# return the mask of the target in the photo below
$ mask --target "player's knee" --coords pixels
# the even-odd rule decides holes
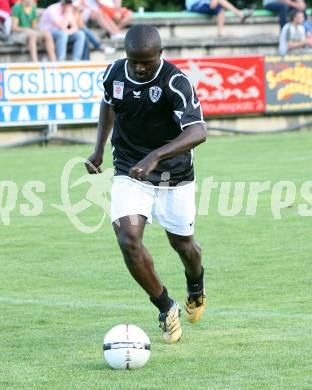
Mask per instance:
[[[118,235],[117,240],[118,238],[118,243],[123,253],[129,258],[134,257],[141,251],[142,247],[141,239],[132,234],[131,234],[124,232],[120,232]]]
[[[190,253],[194,253],[192,252],[199,250],[200,252],[200,248],[193,239],[183,239],[175,237],[171,237],[169,240],[171,245],[175,251],[179,253],[179,255],[183,256],[184,257],[188,257]]]

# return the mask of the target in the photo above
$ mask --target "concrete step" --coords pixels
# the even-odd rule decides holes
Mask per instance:
[[[189,26],[185,25],[181,26],[176,25],[173,30],[163,27],[159,28],[160,33],[163,38],[200,38],[200,39],[212,37],[217,37],[217,28],[215,23],[211,24],[206,24],[195,26]],[[224,27],[224,37],[238,37],[243,38],[247,37],[251,35],[258,35],[262,33],[278,35],[280,30],[278,24],[266,23],[263,24],[253,23],[238,24],[234,23],[226,23]]]
[[[148,22],[158,27],[166,50],[165,54],[168,56],[181,56],[190,57],[212,55],[218,56],[254,53],[261,54],[276,54],[277,50],[279,30],[279,26],[276,17],[270,16],[264,12],[257,11],[256,15],[243,24],[239,24],[238,19],[232,15],[228,13],[223,38],[217,37],[216,21],[212,18],[186,12],[178,13],[179,17],[170,13],[146,13],[144,17],[140,16],[135,17],[134,22],[144,23]],[[29,61],[28,50],[26,46],[15,45],[7,43],[0,42],[0,54],[1,62],[22,62]],[[123,48],[123,42],[114,42],[106,39],[103,41],[110,45],[116,46],[117,51],[114,56],[105,56],[108,60],[118,58],[124,55]],[[93,51],[91,54],[91,60],[103,60],[103,53]],[[99,36],[104,37],[105,31],[96,28],[93,24],[92,29]],[[39,50],[41,55],[46,56],[42,48]]]
[[[247,35],[243,40],[239,37],[225,37],[219,38],[212,37],[190,38],[163,38],[164,52],[165,57],[183,57],[187,58],[207,56],[223,56],[247,54],[256,54],[271,55],[278,54],[278,35],[268,34]],[[115,42],[114,44],[117,50],[113,58],[119,58],[125,56],[122,42]],[[103,55],[101,53],[93,51],[91,55],[91,60],[98,60],[103,59]],[[110,44],[109,40],[104,42]]]
[[[191,19],[185,20],[182,24],[180,19],[163,21],[160,20],[153,23],[159,30],[163,38],[176,37],[186,37],[207,36],[217,36],[217,30],[215,18],[205,17],[201,17],[194,20]],[[279,27],[278,18],[272,16],[270,17],[252,17],[243,24],[240,23],[237,17],[231,16],[226,18],[224,32],[224,36],[232,36],[243,37],[250,34],[258,34],[262,32],[274,34],[278,34],[280,29]]]
[[[164,55],[168,57],[182,57],[189,58],[199,56],[223,56],[245,54],[264,54],[269,55],[278,54],[278,34],[255,34],[245,36],[244,38],[232,36],[218,37],[204,37],[180,38],[176,37],[172,38],[163,38],[164,51]],[[0,44],[0,54],[1,62],[25,62],[29,61],[29,56],[27,46],[21,46],[5,44]],[[90,60],[99,61],[117,59],[125,56],[123,42],[113,42],[106,39],[102,41],[108,45],[112,45],[117,49],[114,55],[108,55],[104,56],[103,53],[96,51],[91,51]],[[41,57],[47,57],[41,46],[39,52]]]

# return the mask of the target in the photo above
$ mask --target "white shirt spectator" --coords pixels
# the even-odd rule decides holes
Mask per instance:
[[[285,55],[287,53],[291,52],[298,51],[298,49],[289,49],[288,46],[288,42],[290,41],[297,42],[304,41],[305,39],[305,29],[303,25],[300,25],[296,26],[291,23],[287,23],[282,29],[280,36],[279,43],[279,51],[281,55]]]

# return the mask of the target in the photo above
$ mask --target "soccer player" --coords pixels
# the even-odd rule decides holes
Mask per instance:
[[[111,218],[115,233],[126,264],[131,274],[149,296],[151,301],[159,310],[159,320],[165,341],[169,343],[175,343],[181,338],[180,309],[177,303],[170,297],[166,288],[160,280],[154,268],[152,257],[142,243],[142,239],[146,223],[151,221],[154,215],[165,230],[171,245],[179,255],[184,265],[187,284],[187,295],[185,307],[187,319],[192,323],[198,321],[204,310],[205,296],[200,245],[193,239],[195,210],[195,189],[193,163],[193,148],[206,140],[207,133],[199,101],[189,80],[177,67],[161,58],[162,48],[159,32],[153,27],[148,25],[135,25],[128,32],[125,39],[125,47],[127,58],[112,63],[107,69],[104,76],[104,97],[101,104],[97,140],[95,150],[85,163],[89,173],[99,172],[105,145],[113,125],[112,142],[115,173],[111,195]]]

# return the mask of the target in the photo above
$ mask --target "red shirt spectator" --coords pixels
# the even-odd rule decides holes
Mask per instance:
[[[122,0],[98,0],[101,10],[111,18],[117,25],[119,29],[121,29],[128,25],[132,19],[133,16],[132,11],[125,7],[122,7]]]
[[[5,40],[9,37],[11,30],[11,16],[10,18],[11,12],[11,5],[9,0],[0,0],[0,38],[4,40]]]

